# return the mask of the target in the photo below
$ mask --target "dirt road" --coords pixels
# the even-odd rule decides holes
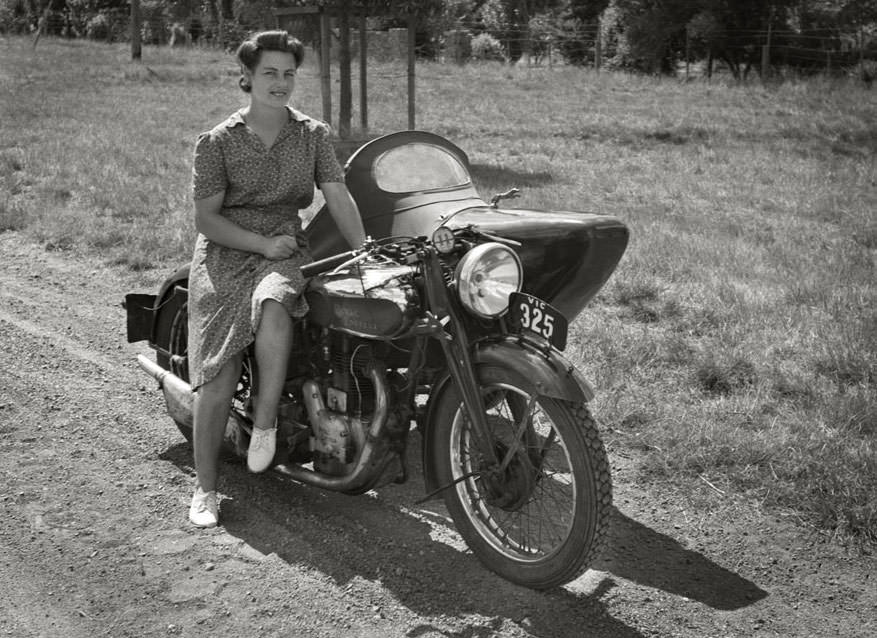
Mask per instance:
[[[155,385],[133,362],[146,347],[125,344],[122,298],[126,291],[152,292],[166,273],[131,274],[43,250],[8,232],[0,236],[0,466],[0,634],[22,637],[171,636],[534,637],[743,636],[877,636],[877,558],[848,551],[788,519],[765,514],[753,505],[700,483],[678,492],[665,486],[638,486],[632,482],[635,451],[611,444],[616,508],[609,545],[596,568],[565,588],[539,594],[513,585],[484,569],[464,548],[440,503],[414,504],[422,496],[416,434],[411,446],[412,481],[360,497],[337,496],[270,476],[252,476],[237,461],[224,464],[221,484],[223,525],[214,531],[196,531],[185,518],[192,485],[191,450],[168,419]]]

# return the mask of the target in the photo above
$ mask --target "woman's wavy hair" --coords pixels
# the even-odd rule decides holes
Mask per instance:
[[[244,92],[250,92],[252,88],[243,73],[244,67],[252,73],[260,62],[263,51],[272,51],[290,53],[294,56],[296,67],[300,66],[304,58],[304,47],[301,41],[284,30],[272,30],[255,33],[241,43],[236,52],[236,56],[242,68],[242,75],[239,81],[239,85]]]

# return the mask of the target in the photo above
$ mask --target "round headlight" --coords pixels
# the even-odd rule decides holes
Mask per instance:
[[[496,317],[508,310],[509,294],[520,291],[522,280],[522,268],[517,254],[505,245],[493,241],[478,246],[468,252],[460,261],[456,270],[456,282],[460,299],[464,306],[476,315],[486,318]]]

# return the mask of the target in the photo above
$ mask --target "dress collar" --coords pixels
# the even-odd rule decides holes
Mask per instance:
[[[226,120],[225,125],[226,128],[232,128],[238,125],[244,125],[245,123],[242,113],[242,109],[235,112]],[[306,122],[311,120],[310,117],[291,107],[286,106],[291,121],[302,122]]]

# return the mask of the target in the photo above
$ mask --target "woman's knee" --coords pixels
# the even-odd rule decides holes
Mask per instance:
[[[262,308],[259,331],[268,330],[272,332],[283,331],[287,331],[291,328],[292,320],[285,306],[276,300],[269,299],[262,302]]]
[[[222,366],[216,376],[204,383],[198,390],[202,397],[216,397],[222,399],[228,398],[230,402],[236,388],[240,373],[242,362],[242,355],[239,354],[234,356]]]

